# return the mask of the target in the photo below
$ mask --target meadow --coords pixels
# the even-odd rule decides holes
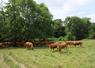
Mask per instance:
[[[68,47],[68,49],[62,49],[62,52],[59,52],[55,50],[55,52],[53,52],[47,47],[35,47],[34,50],[28,50],[25,48],[10,48],[0,49],[0,68],[95,68],[95,40],[82,40],[83,44],[83,47],[77,47],[71,46],[73,47]]]

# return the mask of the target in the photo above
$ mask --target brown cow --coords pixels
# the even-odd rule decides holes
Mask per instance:
[[[67,46],[68,46],[66,42],[60,42],[57,46],[57,47],[60,52],[62,48],[67,48]]]
[[[69,46],[71,46],[73,42],[74,41],[65,41],[65,43]]]
[[[33,49],[34,47],[33,48],[33,43],[31,42],[26,42],[25,45],[25,47],[29,49]]]
[[[67,44],[64,42],[49,42],[48,45],[50,49],[54,50],[56,47],[60,52],[62,48],[67,48]]]
[[[57,45],[60,43],[56,42],[48,42],[47,44],[50,49],[54,51],[55,48],[57,48]]]
[[[72,46],[70,45],[79,46],[79,45],[82,46],[82,42],[80,41],[66,41],[67,45]]]
[[[82,42],[80,41],[74,41],[71,43],[75,46],[82,46]]]

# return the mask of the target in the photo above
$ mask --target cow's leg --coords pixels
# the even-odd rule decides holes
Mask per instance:
[[[78,45],[74,44],[75,47]]]
[[[49,50],[53,51],[52,50],[52,47],[49,46]]]
[[[59,52],[61,52],[61,48],[59,46]]]

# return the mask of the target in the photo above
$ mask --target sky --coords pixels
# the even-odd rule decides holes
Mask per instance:
[[[46,5],[49,9],[52,14],[53,14],[55,20],[56,19],[61,18],[63,20],[68,16],[74,16],[85,17],[89,17],[92,19],[90,20],[95,22],[95,0],[34,0],[38,3],[45,3]]]
[[[95,22],[95,6],[94,8],[95,4],[95,0],[34,0],[38,3],[45,3],[45,4],[48,8],[53,16],[54,19],[60,19],[64,20],[67,16],[75,16],[84,17],[88,17],[92,19],[90,20]],[[7,2],[7,0],[3,0],[6,2]]]

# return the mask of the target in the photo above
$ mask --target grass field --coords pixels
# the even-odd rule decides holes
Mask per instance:
[[[83,40],[83,46],[84,46],[83,48],[79,47],[70,47],[67,49],[62,49],[62,53],[57,52],[53,52],[47,48],[36,48],[33,50],[28,50],[24,48],[12,48],[4,49],[0,49],[0,68],[95,68],[95,40]]]

